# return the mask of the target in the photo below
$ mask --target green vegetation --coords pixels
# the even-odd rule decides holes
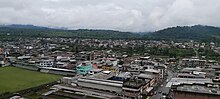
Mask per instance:
[[[173,40],[196,40],[207,41],[211,41],[218,42],[220,40],[219,35],[220,37],[220,28],[216,27],[208,26],[196,25],[194,26],[186,26],[180,27],[180,26],[169,28],[168,28],[158,31],[151,33],[145,35],[144,37],[150,39],[156,39]]]
[[[147,55],[156,56],[173,57],[177,58],[182,57],[191,57],[196,55],[195,51],[192,49],[184,49],[172,47],[173,48],[166,48],[152,47],[136,46],[138,47],[122,48],[116,48],[112,50],[114,51],[118,51],[118,52],[126,54],[130,56],[137,55]]]
[[[173,48],[162,48],[152,47],[154,48],[150,48],[148,53],[152,55],[160,56],[164,56],[175,57],[175,58],[180,57],[189,57],[194,56],[197,54],[192,50],[194,49],[187,49]]]
[[[208,59],[220,61],[220,55],[217,53],[210,49],[204,49],[200,48],[199,50],[198,48],[198,52],[199,56],[206,56],[204,57]]]
[[[0,35],[2,40],[4,40],[8,38],[23,37],[61,37],[82,38],[87,38],[108,39],[143,39],[168,40],[190,40],[205,41],[209,42],[210,41],[216,42],[220,42],[220,28],[211,26],[196,25],[194,26],[184,26],[180,27],[180,26],[169,28],[168,28],[154,32],[148,33],[138,33],[124,32],[109,30],[94,30],[84,29],[74,30],[56,29],[52,29],[44,27],[40,27],[29,25],[12,25],[10,26],[0,26]]]
[[[59,77],[61,76],[55,75],[42,73],[34,71],[31,71],[14,67],[1,67],[0,70],[0,93],[9,92],[13,92],[29,88],[37,86],[51,82],[55,81],[61,78]]]
[[[135,54],[138,55],[145,55],[158,56],[173,57],[177,58],[182,57],[191,57],[196,55],[195,51],[192,50],[194,49],[188,49],[172,48],[164,48],[152,47],[148,47],[138,46],[140,47],[126,48],[117,49],[114,51],[118,51],[122,53],[123,52],[125,52],[127,55],[132,56]]]
[[[119,51],[117,52],[125,54],[129,56],[138,55],[145,55],[143,54],[147,53],[147,48],[143,46],[138,46],[134,47],[122,48],[116,48],[112,50],[115,51]]]
[[[138,34],[127,32],[122,32],[110,30],[90,30],[86,29],[72,30],[67,30],[49,29],[33,28],[24,28],[6,27],[0,27],[0,36],[4,39],[16,37],[63,37],[80,38],[89,38],[106,39],[136,39],[140,38],[140,35]]]

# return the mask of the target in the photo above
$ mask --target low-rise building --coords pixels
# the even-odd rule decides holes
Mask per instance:
[[[41,60],[40,61],[40,67],[53,67],[54,63],[54,60],[50,59],[43,59]]]
[[[91,63],[89,62],[84,62],[82,63],[76,67],[76,73],[80,75],[84,75],[88,74],[89,71],[93,69],[91,68],[93,68]]]
[[[179,85],[173,85],[172,88],[171,96],[175,99],[220,99],[220,89],[218,87],[220,86],[212,87],[214,86],[210,87],[209,86],[211,85],[206,85],[190,84],[183,84]]]
[[[142,87],[148,84],[149,80],[138,79],[132,78],[130,79],[128,79],[123,82],[123,89],[122,87],[123,91],[123,95],[126,97],[135,98],[139,98],[139,95],[140,97],[143,91],[144,91],[146,87]]]

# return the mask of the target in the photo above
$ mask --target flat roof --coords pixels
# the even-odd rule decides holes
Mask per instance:
[[[201,68],[184,68],[180,71],[201,71],[203,69]]]
[[[131,75],[131,73],[129,72],[123,72],[115,76],[117,77],[121,77],[125,78],[126,77],[130,77]]]
[[[47,67],[40,67],[41,69],[54,70],[60,71],[71,72],[75,72],[75,70],[65,69],[59,68]]]
[[[193,74],[183,73],[179,73],[178,72],[177,77],[183,76],[192,77],[200,77],[205,78],[205,74],[200,74],[196,73],[198,74]]]
[[[89,71],[100,72],[104,69],[94,69],[94,68]]]
[[[139,88],[146,83],[145,82],[145,81],[140,79],[136,79],[136,80],[131,79],[131,80],[124,81],[123,83],[123,87],[134,88]]]
[[[211,68],[215,68],[219,69],[220,67],[220,65],[215,65],[217,66],[211,66]]]
[[[148,79],[152,79],[156,76],[153,75],[141,73],[141,74],[138,75],[138,77]]]
[[[111,72],[110,74],[105,74],[101,72],[97,73],[93,75],[90,75],[89,78],[103,79],[105,79],[105,80],[110,78],[114,76],[115,76],[115,74]]]
[[[167,83],[166,87],[171,87],[173,85],[188,84],[202,84],[211,83],[209,84],[213,83],[212,79],[208,79],[207,77],[207,79],[199,78],[173,78]]]
[[[220,89],[218,88],[212,88],[204,86],[198,85],[181,85],[179,86],[178,86],[176,90],[178,91],[191,92],[195,93],[208,94],[220,95]]]
[[[105,85],[112,86],[122,87],[123,83],[124,82],[111,80],[100,79],[92,78],[85,77],[83,78],[79,78],[77,83],[80,84],[82,83],[80,82],[83,82],[97,84]]]
[[[151,69],[146,69],[143,71],[148,72],[157,73],[161,72],[159,70]]]

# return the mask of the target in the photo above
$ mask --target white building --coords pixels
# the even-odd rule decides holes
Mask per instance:
[[[5,62],[4,61],[0,61],[0,67],[4,66],[5,64]]]
[[[41,60],[40,63],[40,67],[52,67],[54,64],[54,60],[50,59],[46,59],[48,60]]]

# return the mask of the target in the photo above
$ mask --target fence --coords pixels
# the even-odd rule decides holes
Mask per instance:
[[[13,96],[16,95],[20,95],[21,96],[26,94],[29,93],[37,92],[38,91],[52,86],[58,83],[59,82],[55,81],[53,82],[47,83],[42,85],[30,88],[26,89],[11,93],[10,92],[6,92],[2,94],[0,94],[0,99],[8,99]]]

